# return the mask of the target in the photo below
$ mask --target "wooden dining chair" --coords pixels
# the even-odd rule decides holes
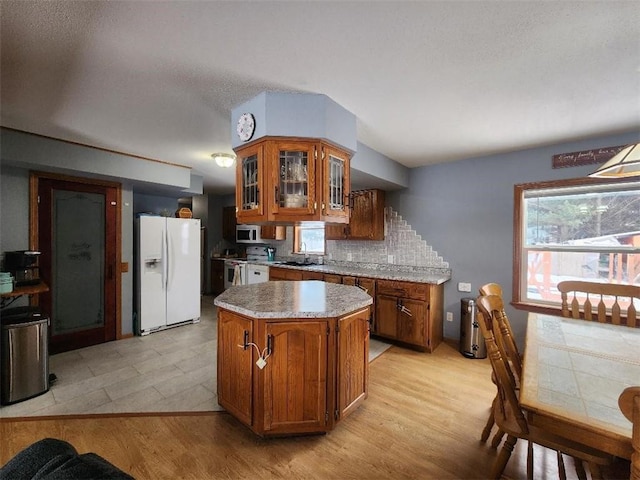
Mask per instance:
[[[494,372],[499,392],[492,405],[496,425],[508,435],[492,467],[491,478],[499,479],[502,475],[518,439],[522,439],[528,441],[527,460],[527,479],[533,478],[533,443],[557,451],[559,477],[565,480],[566,476],[562,454],[571,455],[576,461],[576,470],[579,478],[587,478],[581,462],[587,462],[593,479],[601,479],[601,467],[611,464],[614,458],[612,456],[529,424],[520,406],[518,395],[516,391],[515,372],[511,371],[511,363],[504,349],[505,342],[500,340],[498,330],[494,328],[499,322],[499,312],[502,299],[494,295],[478,297],[478,304],[483,313],[479,322],[485,341],[488,355]]]
[[[633,451],[631,459],[631,465],[630,480],[640,480],[640,386],[633,386],[625,389],[619,397],[618,403],[621,411],[628,420],[632,422],[632,441]]]
[[[640,320],[638,309],[634,304],[640,302],[640,286],[580,281],[563,281],[557,284],[557,288],[561,294],[562,315],[566,317],[619,325],[626,325],[632,327],[640,327]],[[605,299],[611,304],[609,313]],[[626,298],[627,301],[619,301]]]
[[[499,284],[491,282],[484,285],[478,290],[482,296],[493,295],[500,297],[502,300],[502,288]],[[481,435],[481,442],[486,442],[490,435],[495,423],[493,415],[493,409],[491,409],[489,416]],[[503,302],[500,317],[502,321],[501,328],[506,330],[505,335],[513,340],[513,335],[510,323],[504,309],[504,300]],[[515,341],[510,344],[514,353],[513,354],[518,364],[517,371],[521,373],[521,356],[518,351]],[[493,438],[491,444],[492,448],[497,448],[503,438],[504,434],[499,428]],[[492,373],[492,380],[495,385],[495,374]],[[482,315],[484,314],[480,309],[479,314]],[[519,377],[517,381],[519,386]]]

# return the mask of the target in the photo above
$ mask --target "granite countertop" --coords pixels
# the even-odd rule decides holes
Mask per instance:
[[[281,262],[276,261],[274,262],[250,262],[276,267],[333,274],[337,274],[345,276],[356,276],[373,278],[377,279],[394,280],[432,284],[438,285],[447,282],[451,277],[450,271],[446,269],[415,269],[405,266],[358,263],[329,264],[287,265]]]
[[[328,283],[320,281],[270,281],[258,284],[233,286],[215,298],[214,304],[219,307],[236,313],[254,318],[321,318],[338,317],[366,307],[373,303],[373,298],[358,287]]]

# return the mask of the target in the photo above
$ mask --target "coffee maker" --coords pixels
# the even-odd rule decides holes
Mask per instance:
[[[40,283],[39,267],[36,265],[41,252],[37,251],[24,250],[22,251],[17,251],[5,252],[4,265],[4,270],[11,273],[15,279],[15,285],[19,286],[34,285]]]

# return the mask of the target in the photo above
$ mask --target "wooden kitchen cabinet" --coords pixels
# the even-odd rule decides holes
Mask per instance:
[[[302,271],[302,280],[314,280],[323,281],[324,279],[324,275],[322,272],[308,271]]]
[[[269,269],[269,280],[303,280],[303,271],[299,270],[284,268],[275,267],[271,266]]]
[[[236,170],[236,213],[238,222],[262,224],[269,222],[288,224],[300,221],[322,221],[332,223],[345,223],[349,221],[347,203],[350,191],[349,171],[350,154],[321,140],[278,137],[265,137],[235,150],[238,158]]]
[[[261,393],[264,399],[262,415],[257,413],[263,423],[262,428],[272,434],[285,433],[292,433],[292,426],[295,425],[295,433],[314,432],[325,430],[328,419],[325,414],[328,410],[326,406],[328,341],[328,322],[320,320],[289,322],[266,322],[265,327],[266,338],[270,337],[273,347],[272,354],[267,360],[269,368],[265,368]]]
[[[438,285],[386,280],[378,280],[376,285],[375,316],[374,327],[371,332],[376,335],[401,342],[419,350],[432,352],[441,343],[443,335],[442,315],[443,301],[443,285]]]
[[[219,404],[260,436],[277,436],[327,432],[359,406],[368,396],[369,307],[339,317],[281,319],[251,318],[223,309],[218,312],[218,400]],[[260,350],[268,348],[267,364],[261,369],[256,365],[257,353],[254,347],[241,348],[251,342],[255,343]]]
[[[338,284],[342,284],[342,276],[337,274],[324,274],[323,279],[326,282]]]
[[[235,243],[236,239],[236,210],[234,206],[223,207],[222,222],[222,238],[228,241]]]
[[[260,235],[263,240],[286,240],[286,226],[268,225],[261,225],[261,231]]]
[[[211,259],[211,287],[213,295],[218,295],[224,291],[224,259]]]
[[[375,322],[376,307],[375,309],[376,295],[376,280],[372,278],[361,277],[347,276],[342,276],[342,284],[349,285],[357,286],[370,295],[373,299],[373,306],[372,304],[370,323],[371,327],[371,333],[375,335],[376,320]]]
[[[251,424],[253,415],[253,406],[252,401],[253,347],[249,346],[245,348],[238,347],[253,337],[253,322],[249,319],[225,310],[218,310],[218,335],[217,390],[219,403],[226,409],[244,423]]]
[[[350,218],[348,224],[329,224],[325,226],[325,239],[330,240],[341,240],[345,239],[354,240],[384,240],[384,219],[385,191],[375,189],[373,190],[361,190],[352,192],[350,196]]]

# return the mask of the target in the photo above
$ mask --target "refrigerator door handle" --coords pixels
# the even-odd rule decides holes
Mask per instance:
[[[163,257],[163,286],[165,291],[167,291],[168,287],[169,264],[168,245],[168,229],[165,227],[164,233],[162,237],[163,241],[162,251]]]

